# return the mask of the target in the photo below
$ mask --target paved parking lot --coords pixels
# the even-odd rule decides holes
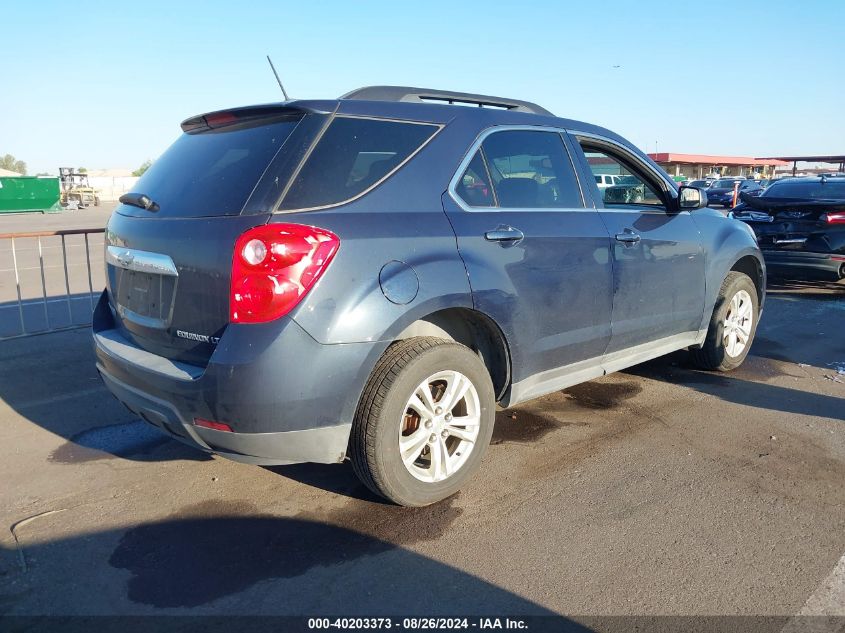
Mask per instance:
[[[478,477],[458,495],[431,508],[404,509],[383,504],[358,484],[348,466],[251,467],[204,456],[158,434],[112,400],[97,378],[85,329],[0,343],[0,521],[0,613],[15,614],[360,614],[551,613],[574,614],[789,614],[845,611],[845,405],[845,336],[845,288],[842,284],[773,282],[758,336],[746,365],[730,376],[692,370],[680,353],[498,413],[495,436]]]

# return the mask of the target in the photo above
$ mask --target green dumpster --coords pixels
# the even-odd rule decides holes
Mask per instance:
[[[60,211],[61,207],[59,203],[60,195],[59,179],[54,177],[0,177],[0,213],[23,212],[30,211],[47,212]]]

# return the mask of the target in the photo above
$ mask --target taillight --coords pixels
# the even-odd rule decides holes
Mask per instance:
[[[240,236],[236,242],[233,259],[230,300],[230,322],[235,323],[258,323],[274,320],[290,312],[302,299],[323,273],[339,248],[340,241],[338,237],[325,229],[295,224],[268,224],[250,229]]]
[[[233,429],[227,424],[201,418],[194,418],[194,425],[197,426],[214,430],[226,432],[233,432]]]
[[[221,113],[211,114],[205,116],[205,118],[207,125],[212,128],[218,127],[230,124],[238,121],[238,117],[232,113],[226,112]]]
[[[823,216],[823,218],[827,223],[832,224],[845,224],[845,213],[841,212],[835,213],[828,213]]]

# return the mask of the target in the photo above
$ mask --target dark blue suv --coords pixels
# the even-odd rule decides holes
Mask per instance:
[[[107,286],[94,313],[94,338],[99,372],[111,392],[137,414],[179,440],[232,459],[253,464],[336,463],[349,458],[361,479],[374,491],[402,505],[426,505],[454,493],[478,467],[493,430],[495,406],[507,407],[686,347],[700,367],[725,371],[741,365],[754,337],[764,296],[764,263],[750,228],[707,208],[707,195],[695,188],[680,187],[630,142],[603,128],[557,117],[535,104],[494,97],[401,87],[370,87],[331,101],[294,101],[215,112],[185,120],[181,137],[157,160],[111,217],[106,233]],[[597,182],[608,173],[618,185],[601,189]]]

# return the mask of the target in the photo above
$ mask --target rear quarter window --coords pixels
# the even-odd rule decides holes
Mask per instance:
[[[283,210],[305,209],[335,205],[359,196],[379,184],[425,144],[439,129],[438,125],[398,121],[344,117],[336,117],[329,125],[299,172],[295,177],[279,208]]]
[[[573,208],[584,206],[571,163],[559,134],[554,132],[526,130],[509,130],[492,133],[483,141],[482,146],[500,208]]]

